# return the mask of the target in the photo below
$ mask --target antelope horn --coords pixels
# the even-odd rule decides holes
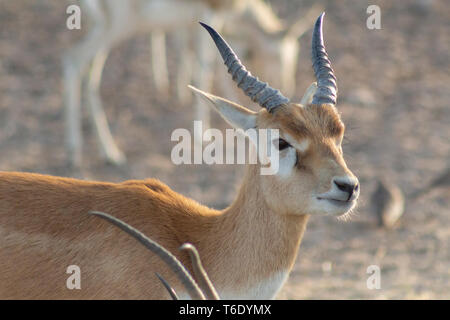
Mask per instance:
[[[261,107],[266,108],[269,112],[273,112],[274,109],[281,105],[289,103],[289,99],[283,96],[280,91],[271,87],[266,83],[259,80],[248,71],[231,48],[218,32],[217,32],[211,27],[201,22],[199,23],[208,31],[216,45],[223,59],[225,64],[228,68],[228,72],[232,75],[233,80],[237,83],[238,87],[242,89],[246,95],[250,97],[253,101],[258,103]]]
[[[139,231],[119,219],[105,213],[96,211],[91,211],[88,213],[94,215],[106,220],[132,236],[158,256],[172,269],[184,286],[193,300],[205,300],[205,297],[195,281],[179,260],[163,247],[156,242],[147,237]]]
[[[312,104],[318,104],[318,105],[326,103],[334,105],[336,104],[337,90],[336,78],[333,71],[330,61],[326,52],[323,37],[323,18],[325,14],[324,11],[316,21],[312,38],[312,59],[315,76],[317,80],[317,90],[312,99]]]
[[[187,251],[190,257],[192,263],[194,274],[196,277],[202,290],[205,295],[207,300],[218,300],[220,299],[218,294],[210,280],[206,272],[203,267],[199,254],[197,250],[193,245],[189,243],[184,243],[179,249],[183,251]]]
[[[155,274],[161,282],[165,288],[168,292],[172,299],[173,300],[179,300],[179,298],[175,291],[170,285],[159,273],[155,272]]]

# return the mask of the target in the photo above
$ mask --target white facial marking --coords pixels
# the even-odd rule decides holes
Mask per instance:
[[[294,148],[290,147],[280,152],[279,161],[279,169],[277,175],[284,178],[287,178],[291,173],[297,160],[296,150]]]
[[[279,162],[280,164],[278,174],[278,176],[285,178],[289,176],[291,173],[297,160],[297,156],[296,151],[302,152],[306,152],[310,145],[310,139],[304,139],[299,143],[288,134],[284,134],[285,139],[292,147],[280,152],[280,158]]]

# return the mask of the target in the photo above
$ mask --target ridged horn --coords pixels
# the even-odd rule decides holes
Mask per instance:
[[[179,249],[183,251],[187,251],[190,257],[194,273],[198,281],[198,285],[199,285],[207,300],[220,300],[219,296],[217,292],[203,267],[199,254],[197,250],[193,245],[189,243],[184,243]]]
[[[331,66],[331,63],[326,52],[323,37],[323,18],[325,14],[324,11],[316,21],[312,38],[312,59],[313,67],[317,83],[317,90],[312,99],[312,104],[322,104],[327,103],[335,105],[337,97],[337,89],[336,78],[333,70]]]
[[[289,99],[283,96],[280,91],[271,87],[266,83],[261,81],[256,77],[253,76],[245,67],[231,48],[218,32],[211,27],[201,22],[200,23],[209,33],[216,45],[233,79],[244,92],[248,96],[255,102],[257,102],[261,107],[265,108],[271,113],[275,108],[281,105],[289,103]]]

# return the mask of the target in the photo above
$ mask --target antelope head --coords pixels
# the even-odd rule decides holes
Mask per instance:
[[[201,23],[213,39],[233,79],[246,95],[262,107],[258,113],[227,100],[191,87],[196,92],[210,101],[222,117],[234,127],[246,130],[252,128],[279,129],[279,137],[269,141],[279,152],[279,171],[273,175],[258,175],[257,185],[266,202],[274,211],[286,214],[324,214],[340,216],[349,212],[356,204],[359,193],[359,181],[348,168],[343,156],[342,143],[345,127],[335,106],[337,95],[336,79],[324,46],[322,28],[324,13],[322,13],[315,23],[312,40],[312,63],[317,83],[312,84],[300,103],[292,103],[277,90],[253,76],[246,69],[226,41],[213,28]]]

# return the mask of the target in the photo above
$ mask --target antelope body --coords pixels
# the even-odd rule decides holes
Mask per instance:
[[[233,78],[244,92],[263,107],[258,113],[193,87],[195,92],[210,102],[223,118],[235,127],[244,129],[255,128],[280,129],[280,138],[271,142],[279,148],[280,170],[275,175],[260,175],[260,164],[247,164],[243,181],[236,198],[229,207],[221,211],[210,209],[173,191],[157,179],[135,180],[118,183],[91,182],[26,173],[0,173],[0,298],[86,298],[169,298],[168,294],[152,273],[157,272],[172,285],[182,299],[188,296],[175,276],[163,262],[121,231],[104,221],[100,221],[87,214],[91,210],[105,212],[137,228],[174,254],[189,270],[192,266],[187,255],[177,250],[184,242],[192,243],[201,255],[204,268],[222,299],[272,299],[282,286],[294,264],[309,215],[324,214],[339,216],[347,213],[355,206],[359,193],[358,181],[347,167],[343,158],[341,144],[344,128],[335,107],[337,89],[334,75],[322,42],[322,14],[317,21],[313,36],[313,63],[317,82],[302,100],[306,105],[292,103],[277,90],[260,81],[248,72],[228,45],[214,29],[203,24],[216,44]],[[69,290],[66,286],[66,268],[70,265],[78,265],[81,271],[81,290]],[[255,152],[257,144],[252,144]]]
[[[0,178],[1,224],[0,267],[0,298],[49,299],[82,298],[142,298],[161,299],[169,297],[152,273],[158,272],[173,285],[183,299],[183,292],[178,281],[162,262],[135,241],[112,226],[86,214],[91,210],[104,211],[133,225],[172,252],[178,255],[178,248],[185,242],[194,243],[202,256],[202,261],[214,284],[218,288],[222,298],[272,298],[274,289],[278,289],[294,262],[299,242],[307,220],[306,216],[279,218],[266,208],[255,210],[257,198],[247,186],[242,187],[241,201],[222,212],[212,210],[176,193],[157,180],[129,181],[119,184],[91,182],[33,174],[13,173],[1,173]],[[81,290],[69,290],[66,286],[66,268],[70,265],[78,265],[81,271]],[[190,266],[187,256],[180,256],[183,265]],[[272,263],[282,261],[274,274]],[[24,194],[22,199],[13,199],[12,195]],[[247,256],[246,262],[241,260],[242,256]],[[229,286],[239,282],[239,287]],[[277,253],[268,257],[267,252]]]

